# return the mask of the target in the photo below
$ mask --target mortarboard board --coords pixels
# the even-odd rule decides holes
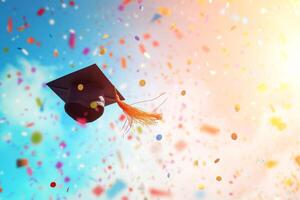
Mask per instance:
[[[104,106],[98,103],[99,101],[99,96],[103,96],[105,106],[116,103],[115,94],[115,88],[114,86],[98,67],[95,63],[92,65],[64,76],[57,79],[46,84],[65,102],[65,110],[74,120],[79,121],[91,122],[97,119],[102,115],[104,110]],[[118,94],[121,100],[124,100],[124,97],[117,91]]]
[[[102,115],[104,111],[104,107],[109,105],[115,103],[121,108],[127,117],[129,128],[135,122],[145,125],[149,125],[154,123],[162,118],[161,114],[145,112],[122,101],[124,98],[98,67],[95,63],[92,65],[64,76],[46,84],[66,103],[64,107],[67,114],[73,118],[73,119],[82,123],[86,123],[94,121]]]

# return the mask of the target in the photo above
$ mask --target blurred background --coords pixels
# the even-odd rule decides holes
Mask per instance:
[[[205,200],[300,199],[300,146],[299,129],[300,97],[299,93],[300,79],[299,57],[300,47],[300,0],[275,0],[271,1],[257,0],[163,0],[41,0],[0,0],[0,152],[0,199],[109,199],[132,200],[171,199]],[[156,100],[135,105],[148,111],[160,107],[157,111],[163,114],[163,120],[155,125],[147,127],[136,124],[126,133],[121,130],[126,118],[116,104],[106,107],[103,116],[93,123],[81,125],[71,119],[64,111],[64,102],[47,87],[45,83],[95,63],[125,97],[128,104],[157,97],[162,93],[167,93]],[[166,98],[166,102],[159,106]]]

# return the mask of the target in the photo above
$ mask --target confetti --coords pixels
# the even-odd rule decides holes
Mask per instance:
[[[266,165],[266,167],[270,169],[276,167],[278,165],[277,161],[272,160],[268,160],[270,161],[267,161],[265,165]]]
[[[139,85],[142,87],[144,87],[146,83],[146,81],[142,79],[142,80],[139,81]]]
[[[170,191],[166,191],[154,188],[150,188],[149,191],[149,192],[152,196],[161,197],[167,197],[171,196],[171,192]]]
[[[72,28],[69,32],[69,47],[73,49],[74,47],[75,49],[75,44],[76,40],[75,42],[76,39],[75,32]]]
[[[300,168],[300,155],[297,155],[295,158],[296,165],[297,164]]]
[[[42,16],[45,12],[46,10],[44,8],[40,8],[37,12],[38,17],[39,16]]]
[[[239,112],[240,110],[240,105],[238,104],[236,104],[234,108],[236,112]]]
[[[111,199],[113,198],[120,193],[126,188],[126,186],[125,182],[124,182],[121,180],[116,180],[116,182],[111,186],[112,187],[108,189],[106,193],[107,197]]]
[[[13,22],[11,17],[9,17],[7,24],[7,32],[11,33],[13,29]]]
[[[88,55],[90,51],[90,49],[88,48],[84,48],[82,52],[83,55]]]
[[[54,57],[58,57],[59,53],[57,49],[54,49],[53,54]]]
[[[217,176],[216,179],[216,180],[220,182],[222,179],[222,177],[221,176]]]
[[[27,166],[28,164],[28,160],[26,159],[17,159],[16,164],[16,165],[18,168]]]
[[[232,133],[231,136],[232,141],[233,140],[237,140],[238,137],[236,133]]]
[[[220,129],[214,126],[207,124],[203,124],[202,126],[201,124],[200,131],[202,132],[209,133],[207,134],[213,135],[217,135],[220,131]]]
[[[37,131],[36,131],[32,133],[31,138],[31,142],[36,145],[41,143],[43,139],[43,136],[41,132]]]
[[[56,182],[51,182],[50,185],[50,187],[55,188],[56,186]]]
[[[127,62],[125,57],[122,57],[121,60],[121,67],[124,69],[128,68],[127,67]]]
[[[157,134],[156,136],[156,140],[159,141],[162,139],[162,135],[161,134]]]
[[[282,131],[287,128],[287,126],[282,120],[280,117],[272,117],[270,120],[271,125],[275,127],[280,131]]]
[[[27,39],[27,43],[30,44],[34,44],[35,40],[33,37],[28,37]]]
[[[102,195],[104,191],[104,188],[98,185],[99,186],[94,187],[92,191],[94,195],[98,197]]]

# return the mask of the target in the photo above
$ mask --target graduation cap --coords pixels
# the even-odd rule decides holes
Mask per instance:
[[[126,115],[130,126],[134,121],[145,124],[150,124],[157,120],[161,120],[161,115],[154,113],[148,113],[134,107],[121,101],[125,99],[110,81],[98,67],[96,64],[92,65],[64,76],[46,84],[65,102],[64,108],[66,113],[76,121],[84,123],[92,122],[101,117],[104,111],[104,107],[116,102]]]

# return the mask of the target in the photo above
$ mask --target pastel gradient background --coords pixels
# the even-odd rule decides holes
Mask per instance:
[[[300,89],[300,25],[300,0],[242,0],[92,0],[44,0],[0,0],[0,160],[0,199],[28,200],[33,199],[100,199],[141,200],[164,199],[247,200],[260,199],[295,200],[300,199],[300,142],[299,137]],[[165,96],[153,101],[137,105],[146,110],[153,110],[167,97],[166,102],[158,108],[165,118],[154,126],[144,127],[136,125],[126,134],[121,130],[124,123],[121,110],[115,104],[106,108],[103,116],[93,123],[82,126],[72,120],[64,111],[64,103],[44,84],[50,81],[94,63],[97,64],[126,98],[126,102],[131,103],[155,97],[164,92]],[[43,138],[40,144],[32,144],[31,137],[35,131],[41,132]],[[28,166],[16,168],[16,160],[21,158],[28,159]],[[75,31],[75,48],[69,46],[70,30]],[[11,31],[7,28],[10,17],[12,21]],[[42,8],[46,11],[40,16],[36,13]],[[24,28],[24,15],[29,26]],[[50,182],[56,182],[56,187],[50,187]],[[37,103],[37,98],[42,102],[42,106]]]

